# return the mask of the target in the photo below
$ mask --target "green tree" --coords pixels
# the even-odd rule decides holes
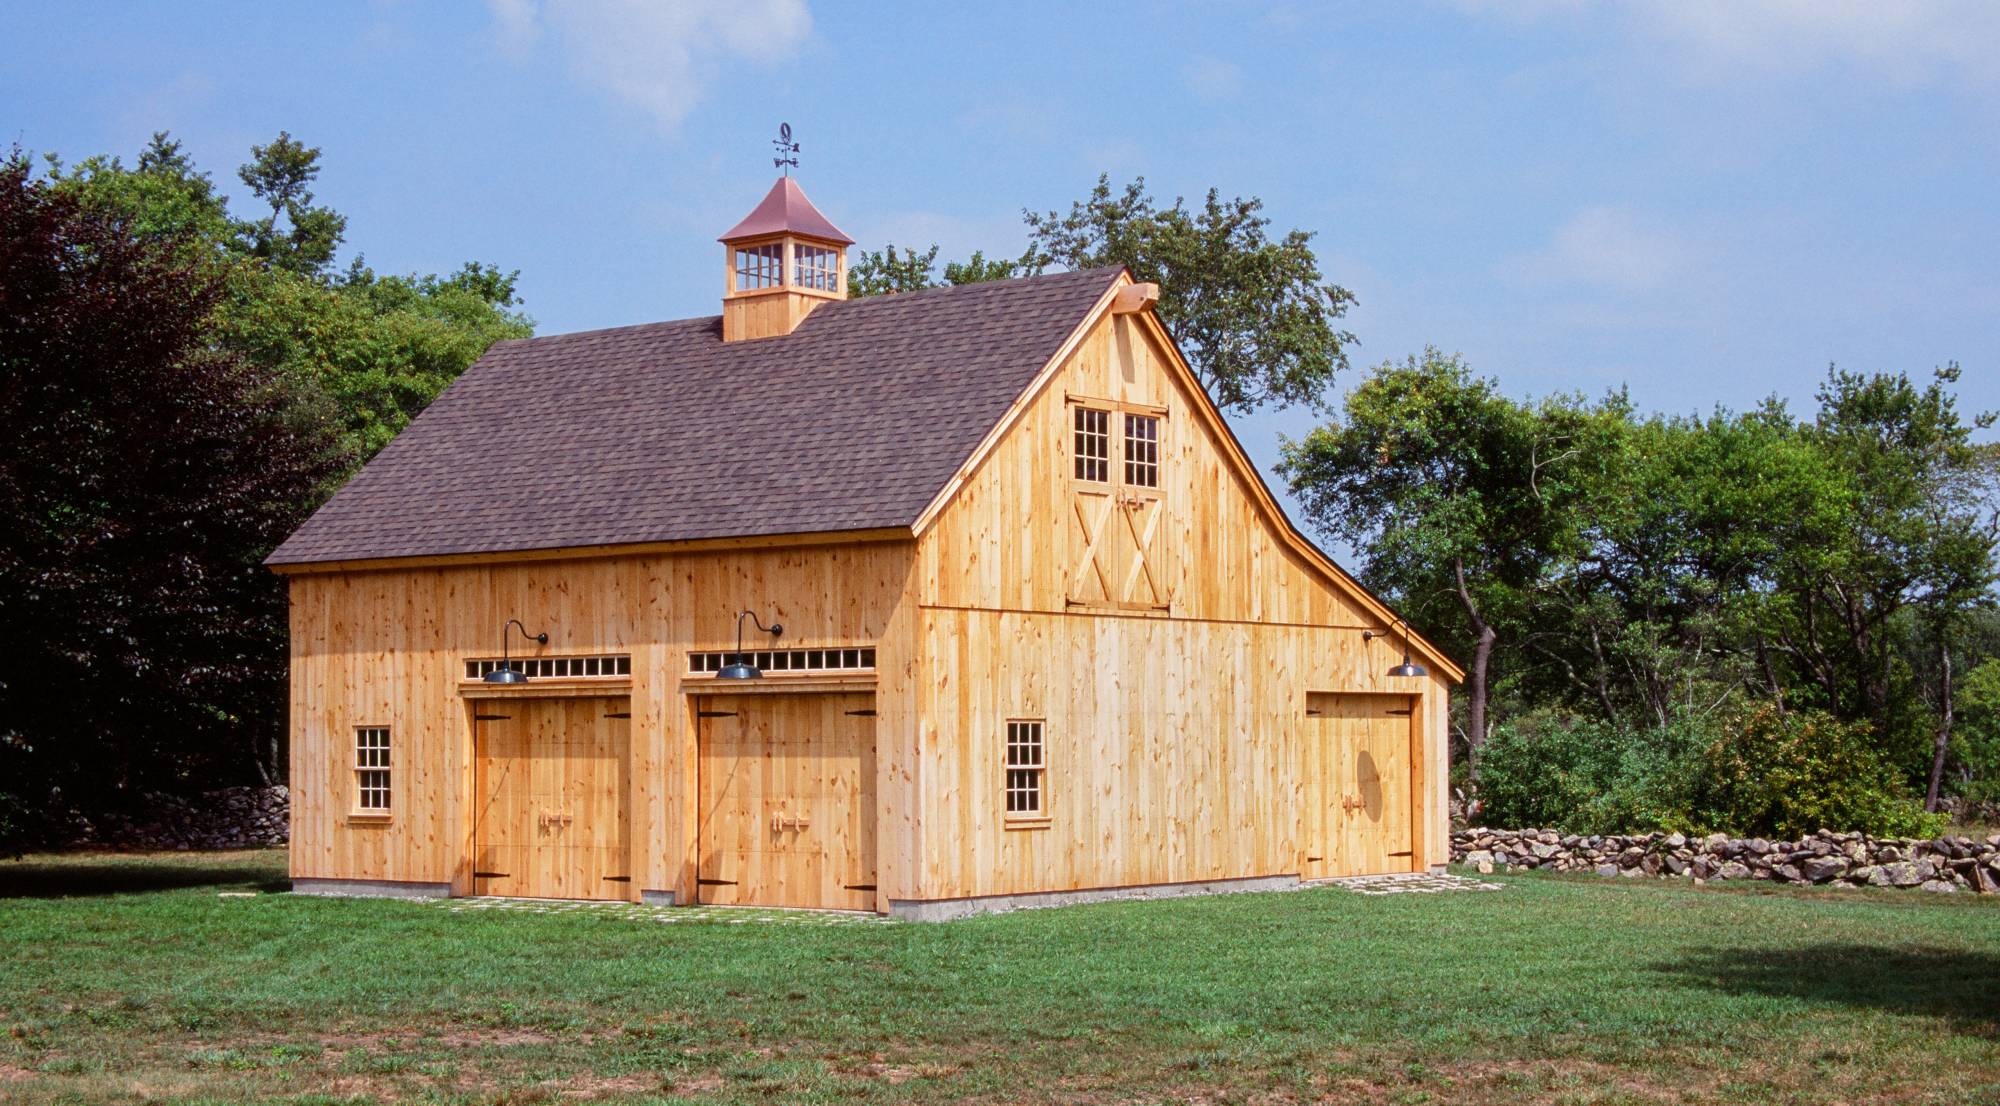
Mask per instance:
[[[848,266],[847,285],[850,299],[920,290],[938,286],[935,273],[939,246],[933,245],[923,252],[908,248],[900,249],[892,243],[877,252],[861,251]]]
[[[317,175],[319,153],[286,135],[254,150],[240,174],[272,211],[265,219],[237,220],[207,174],[198,171],[173,139],[160,132],[131,169],[114,157],[92,157],[68,169],[51,159],[50,184],[93,209],[125,220],[138,232],[166,240],[217,275],[227,290],[212,319],[212,341],[276,372],[294,407],[336,427],[347,459],[334,483],[358,468],[497,340],[529,336],[533,324],[519,310],[515,274],[473,261],[448,276],[379,276],[357,259],[339,275],[329,268],[346,220],[316,203],[306,186]]]
[[[32,811],[43,828],[67,805],[101,810],[145,789],[276,780],[284,716],[284,594],[259,559],[299,522],[339,463],[324,429],[291,409],[272,372],[214,344],[210,323],[226,289],[220,271],[159,230],[89,206],[67,189],[34,178],[18,156],[0,170],[0,420],[10,446],[0,458],[0,618],[9,628],[9,662],[0,692],[0,810]]]
[[[320,149],[306,146],[283,131],[269,144],[251,147],[252,161],[239,169],[239,178],[271,209],[269,214],[241,225],[245,252],[273,268],[307,277],[325,277],[345,233],[346,217],[317,204],[308,186],[318,177]]]
[[[1273,239],[1258,197],[1223,200],[1214,188],[1193,211],[1178,197],[1169,208],[1158,205],[1139,178],[1114,193],[1108,175],[1101,175],[1089,197],[1074,204],[1069,212],[1024,213],[1031,236],[1026,268],[1034,272],[1052,264],[1071,269],[1123,264],[1139,280],[1159,283],[1161,294],[1156,314],[1186,355],[1219,408],[1244,413],[1269,405],[1327,407],[1329,383],[1348,365],[1347,349],[1356,339],[1337,325],[1355,299],[1347,289],[1324,281],[1307,231],[1295,229]]]
[[[858,297],[1035,275],[1054,265],[1071,270],[1119,265],[1162,288],[1157,314],[1221,409],[1244,413],[1272,404],[1325,406],[1331,381],[1349,365],[1347,351],[1356,338],[1336,325],[1355,299],[1348,290],[1323,280],[1308,232],[1294,229],[1274,239],[1257,197],[1223,200],[1213,188],[1197,210],[1180,198],[1162,208],[1137,179],[1115,194],[1107,176],[1100,177],[1090,196],[1065,212],[1023,213],[1031,241],[1020,259],[988,259],[980,251],[937,272],[939,248],[860,252],[848,270],[849,295]]]
[[[1348,396],[1339,418],[1285,445],[1279,468],[1312,525],[1353,545],[1362,557],[1362,576],[1371,586],[1394,597],[1414,621],[1428,627],[1458,627],[1446,640],[1469,653],[1465,740],[1475,754],[1487,735],[1492,661],[1504,631],[1517,631],[1550,567],[1577,538],[1580,459],[1602,456],[1605,420],[1574,399],[1555,399],[1534,407],[1506,399],[1492,380],[1475,377],[1459,357],[1430,349],[1420,358],[1382,364]]]
[[[1930,384],[1920,386],[1904,373],[1859,374],[1832,369],[1819,394],[1820,411],[1803,432],[1847,487],[1848,511],[1841,525],[1789,545],[1776,585],[1784,601],[1771,611],[1779,646],[1837,717],[1867,721],[1900,760],[1916,697],[1897,655],[1897,619],[1910,610],[1929,622],[1935,642],[1946,642],[1967,609],[1987,600],[1994,581],[1993,451],[1972,441],[1973,431],[1993,425],[1993,415],[1960,416],[1953,390],[1961,371],[1955,364],[1936,371]],[[1940,774],[1941,747],[1948,747],[1948,733],[1937,728],[1922,760],[1932,775]]]

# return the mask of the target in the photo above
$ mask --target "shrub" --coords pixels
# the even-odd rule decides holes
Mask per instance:
[[[1958,718],[1953,737],[1952,753],[1959,776],[1958,791],[1962,798],[1979,805],[2000,805],[2000,659],[1990,659],[1973,670],[1961,684],[1956,697]]]
[[[1902,795],[1892,770],[1870,743],[1866,725],[1840,722],[1821,712],[1782,712],[1767,704],[1735,718],[1720,734],[1693,752],[1681,775],[1679,810],[1668,820],[1692,831],[1795,838],[1822,829],[1865,832],[1883,836],[1931,836],[1941,831],[1942,820]]]
[[[1479,821],[1494,825],[1558,828],[1578,833],[1611,833],[1661,828],[1676,807],[1680,765],[1705,734],[1697,727],[1680,721],[1664,730],[1635,731],[1615,724],[1569,716],[1534,715],[1496,727],[1483,746],[1478,760],[1477,794],[1483,806]]]

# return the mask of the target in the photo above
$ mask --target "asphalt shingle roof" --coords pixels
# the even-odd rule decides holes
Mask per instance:
[[[266,559],[274,565],[899,527],[913,522],[1084,318],[1122,270],[1111,267],[821,305],[789,336],[724,344],[718,316],[498,343]]]

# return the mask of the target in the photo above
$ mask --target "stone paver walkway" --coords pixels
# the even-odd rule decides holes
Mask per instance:
[[[819,926],[893,923],[895,919],[863,912],[764,907],[707,905],[683,907],[655,906],[622,902],[585,901],[481,897],[434,900],[436,904],[454,913],[517,913],[598,917],[613,920],[672,923],[756,924]]]
[[[1498,891],[1504,888],[1503,884],[1450,874],[1409,873],[1369,876],[1336,878],[1320,881],[1315,885],[1328,885],[1367,895],[1381,895],[1407,893],[1423,894],[1459,891]]]

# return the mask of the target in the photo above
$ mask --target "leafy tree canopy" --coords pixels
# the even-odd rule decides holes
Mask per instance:
[[[1052,266],[1071,270],[1122,264],[1139,280],[1160,284],[1159,318],[1191,361],[1212,398],[1225,410],[1247,412],[1269,405],[1325,407],[1333,378],[1346,367],[1354,336],[1337,325],[1355,299],[1347,289],[1324,281],[1307,231],[1293,229],[1273,239],[1259,198],[1222,199],[1214,188],[1192,209],[1182,197],[1163,207],[1138,179],[1115,191],[1107,174],[1067,212],[1024,213],[1030,244],[1018,260],[990,259],[978,252],[937,272],[938,249],[862,252],[849,270],[849,295],[865,296],[1037,274]]]
[[[40,813],[74,804],[102,808],[137,790],[274,779],[284,700],[283,595],[259,561],[308,511],[341,462],[327,429],[292,409],[276,372],[212,341],[212,319],[226,292],[224,275],[153,224],[91,206],[72,191],[34,178],[18,156],[0,169],[0,418],[10,445],[0,460],[0,617],[10,628],[10,661],[0,691],[0,810]]]
[[[331,268],[345,228],[345,217],[316,203],[309,186],[318,176],[320,152],[284,134],[256,148],[238,175],[270,212],[255,219],[237,219],[207,173],[197,170],[178,142],[159,132],[131,169],[115,157],[97,156],[68,167],[49,159],[50,185],[98,211],[122,218],[139,233],[165,241],[218,272],[226,290],[214,314],[212,340],[278,372],[297,404],[336,426],[347,458],[342,475],[357,469],[495,341],[532,334],[532,323],[517,309],[516,274],[471,261],[449,276],[379,276],[357,257],[343,273]]]

